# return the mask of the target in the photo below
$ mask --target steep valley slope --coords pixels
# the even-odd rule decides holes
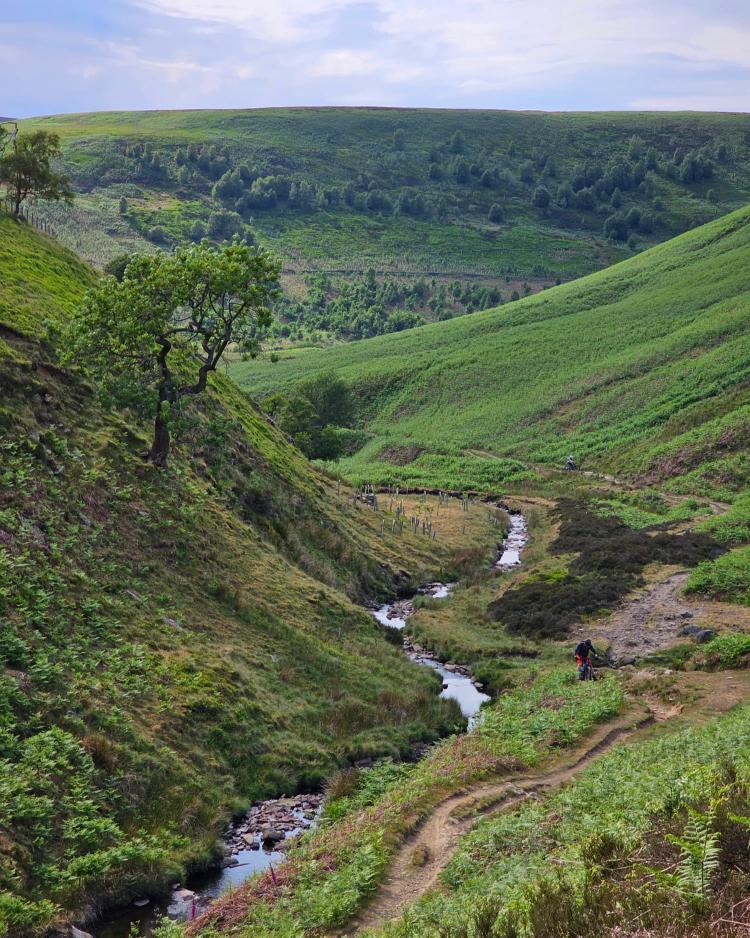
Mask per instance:
[[[375,513],[353,503],[350,490],[317,471],[252,405],[231,380],[219,375],[201,403],[186,419],[169,474],[154,471],[143,458],[149,426],[133,414],[107,407],[74,371],[59,364],[60,326],[96,278],[70,251],[3,216],[0,229],[0,934],[42,933],[71,911],[133,896],[142,884],[179,879],[181,864],[207,861],[228,812],[264,795],[319,785],[336,766],[376,754],[405,755],[415,744],[433,739],[459,724],[457,709],[440,699],[437,676],[407,661],[358,602],[386,595],[452,563],[454,548],[489,554],[498,535],[482,523],[451,543],[410,534],[383,539]]]

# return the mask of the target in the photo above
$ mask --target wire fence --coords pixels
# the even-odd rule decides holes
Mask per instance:
[[[38,210],[33,207],[22,204],[17,217],[49,236],[57,239],[57,231]],[[13,216],[13,200],[7,196],[0,200],[0,211],[10,216]]]

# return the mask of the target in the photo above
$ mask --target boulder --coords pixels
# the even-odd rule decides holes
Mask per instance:
[[[696,625],[684,625],[680,630],[680,635],[686,637],[695,635],[702,630],[700,626]]]
[[[94,938],[91,934],[87,932],[77,928],[75,926],[71,926],[70,930],[70,934],[71,938]]]
[[[283,840],[285,836],[284,832],[276,828],[268,826],[262,829],[261,834],[264,844],[275,844]]]
[[[197,898],[197,894],[193,891],[186,888],[181,888],[174,891],[172,895],[172,900],[174,901],[187,902]]]
[[[715,637],[717,633],[713,630],[708,628],[704,628],[695,633],[693,637],[694,641],[699,644],[703,644],[709,641]]]

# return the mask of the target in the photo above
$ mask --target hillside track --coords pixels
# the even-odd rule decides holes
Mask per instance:
[[[609,658],[617,664],[633,664],[639,659],[669,647],[680,641],[688,641],[683,632],[686,626],[749,631],[750,627],[750,609],[726,603],[704,601],[687,597],[683,593],[688,577],[687,571],[667,572],[666,578],[660,578],[629,598],[619,609],[615,609],[606,619],[589,624],[587,631],[594,637],[595,645],[607,647]]]
[[[440,803],[423,823],[403,844],[394,858],[388,875],[371,902],[354,922],[334,935],[351,936],[379,926],[398,917],[404,909],[437,885],[438,878],[453,854],[461,837],[470,830],[476,819],[511,809],[525,800],[562,786],[593,761],[636,733],[655,722],[655,715],[650,709],[633,706],[619,720],[598,726],[585,742],[568,753],[566,758],[548,762],[536,772],[529,774],[514,774],[499,782],[481,784],[450,796]]]
[[[512,775],[498,782],[481,784],[455,794],[441,802],[421,825],[404,843],[395,856],[388,874],[371,902],[350,925],[332,934],[340,936],[351,936],[379,927],[398,918],[406,908],[432,889],[439,888],[439,876],[450,860],[462,836],[468,833],[477,819],[512,809],[529,798],[540,797],[568,783],[593,762],[620,744],[624,744],[654,730],[655,725],[669,723],[677,729],[688,725],[704,723],[750,698],[750,671],[674,673],[675,678],[691,701],[689,706],[666,706],[656,698],[644,705],[642,701],[633,702],[625,713],[615,721],[597,726],[587,740],[567,753],[565,757],[548,760],[533,773]]]

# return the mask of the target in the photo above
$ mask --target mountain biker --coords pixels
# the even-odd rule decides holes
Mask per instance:
[[[593,671],[592,663],[589,657],[596,652],[590,639],[579,641],[574,651],[574,655],[577,663],[580,680],[584,680],[586,670]]]
[[[576,470],[576,464],[575,459],[573,455],[568,455],[566,459],[565,466],[566,470],[571,471]]]

